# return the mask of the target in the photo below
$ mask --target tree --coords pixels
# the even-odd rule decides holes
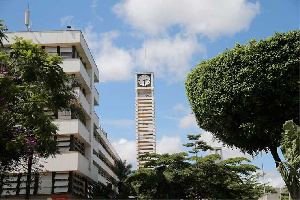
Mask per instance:
[[[145,164],[145,167],[153,166],[153,169],[139,169],[128,178],[125,182],[129,183],[135,192],[136,196],[140,199],[175,199],[186,198],[188,195],[188,189],[192,181],[188,182],[189,178],[182,175],[189,173],[188,165],[190,167],[190,163],[186,162],[187,153],[176,153],[171,155],[167,154],[160,155],[158,154],[148,154],[140,157],[143,159],[151,160]]]
[[[253,165],[245,164],[251,161],[243,157],[231,158],[220,162],[221,157],[217,154],[203,157],[198,157],[198,152],[202,151],[213,150],[213,148],[204,141],[200,140],[201,134],[196,135],[186,135],[190,141],[183,146],[192,147],[192,151],[188,152],[195,155],[188,157],[188,160],[194,161],[190,168],[192,172],[195,182],[190,188],[191,198],[216,198],[221,199],[228,198],[241,199],[258,198],[262,196],[264,185],[258,182],[259,174],[256,174],[257,167]],[[265,185],[266,191],[273,193],[276,192],[270,187]]]
[[[218,162],[217,161],[220,157],[219,155],[215,154],[203,157],[188,156],[188,153],[181,152],[183,153],[167,154],[151,154],[143,155],[142,158],[149,160],[145,165],[145,167],[152,167],[152,169],[139,169],[125,181],[131,184],[138,198],[143,199],[184,199],[188,198],[197,199],[253,199],[261,197],[263,193],[263,185],[258,182],[258,176],[253,173],[258,169],[256,166],[248,164],[249,160],[245,158],[233,158]],[[193,139],[190,143],[198,144],[201,143],[206,150],[211,148],[204,142],[195,139],[199,139],[199,135],[188,135],[189,139]],[[191,159],[196,162],[190,162]]]
[[[20,162],[23,158],[27,159],[27,176],[26,193],[28,198],[30,190],[31,170],[33,163],[33,154],[46,158],[57,153],[57,143],[54,136],[56,135],[58,129],[52,122],[54,118],[52,115],[60,110],[74,110],[76,116],[85,117],[82,110],[71,88],[76,84],[72,77],[64,73],[62,68],[58,65],[61,63],[61,58],[57,55],[52,56],[46,52],[39,46],[21,38],[17,38],[10,51],[10,55],[4,52],[0,52],[0,130],[0,164],[2,173],[11,170],[12,165]]]
[[[290,195],[293,197],[297,196],[296,197],[300,195],[300,127],[297,125],[291,120],[290,120],[285,123],[283,127],[284,131],[282,134],[282,138],[280,148],[281,146],[282,153],[284,157],[287,161],[279,163],[278,169],[282,175],[283,178],[285,182],[288,182],[287,187],[291,187],[292,186],[294,188],[288,188],[289,191],[293,191],[295,193]]]
[[[3,45],[3,39],[7,40],[7,36],[2,32],[6,30],[6,28],[3,24],[4,20],[0,19],[0,47],[4,46]]]
[[[93,188],[93,199],[115,199],[117,197],[117,193],[112,189],[112,185],[113,184],[109,183],[106,185],[100,182],[99,182],[95,184]]]
[[[198,157],[198,153],[202,150],[203,151],[212,150],[214,149],[202,140],[199,140],[199,139],[201,136],[201,134],[196,135],[192,135],[188,134],[187,137],[191,142],[187,143],[188,144],[183,144],[183,146],[190,147],[192,147],[192,150],[188,151],[190,152],[188,153],[195,154],[196,157]]]
[[[96,199],[110,199],[114,198],[121,199],[128,199],[129,196],[131,191],[129,190],[131,189],[129,184],[125,182],[125,181],[132,172],[131,170],[132,166],[131,164],[126,164],[126,160],[122,161],[123,160],[116,160],[115,163],[115,174],[117,175],[118,179],[117,184],[116,182],[118,189],[118,193],[117,193],[112,189],[112,185],[113,184],[109,183],[106,185],[100,182],[97,183],[94,188],[93,194],[93,198]]]
[[[206,61],[201,61],[196,68],[189,73],[185,84],[188,99],[198,124],[201,128],[212,133],[217,138],[230,146],[234,146],[240,148],[243,152],[247,152],[251,154],[256,154],[260,151],[270,151],[275,161],[277,168],[281,162],[276,148],[280,146],[282,125],[286,121],[291,119],[298,124],[299,120],[298,106],[299,104],[299,74],[300,30],[284,33],[276,33],[273,37],[257,42],[253,39],[246,45],[236,44],[232,50],[227,50],[217,56]],[[292,183],[286,183],[288,188],[294,188],[288,185]],[[300,198],[298,195],[292,198]]]
[[[125,159],[124,161],[121,160],[116,160],[115,163],[115,172],[118,178],[119,179],[117,184],[118,186],[118,193],[117,198],[122,199],[127,199],[130,194],[130,187],[125,181],[132,172],[131,170],[132,166],[131,164],[127,164]]]

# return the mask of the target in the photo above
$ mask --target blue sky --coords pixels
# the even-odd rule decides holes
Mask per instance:
[[[0,18],[4,19],[9,31],[22,31],[26,30],[24,23],[24,13],[29,2],[33,24],[31,29],[35,31],[48,30],[66,30],[66,26],[70,25],[75,29],[82,30],[100,71],[100,83],[96,85],[100,95],[100,106],[94,107],[100,118],[100,124],[106,130],[109,138],[121,157],[131,163],[135,164],[135,105],[134,72],[147,70],[154,72],[156,119],[157,149],[159,153],[184,151],[181,144],[187,142],[185,135],[203,133],[203,139],[213,146],[221,146],[220,142],[212,142],[210,134],[198,128],[190,109],[185,93],[184,83],[187,73],[196,66],[199,61],[211,58],[228,48],[232,48],[236,43],[245,44],[252,38],[260,39],[273,35],[275,31],[286,32],[290,30],[299,29],[299,0],[266,0],[262,1],[232,0],[129,0],[122,1],[98,0],[85,1],[81,0],[45,0],[41,1],[35,0],[0,0]],[[270,155],[263,155],[264,168],[267,173],[265,180],[275,186],[282,185],[282,181],[275,169],[275,165]],[[224,157],[243,155],[237,151],[223,148]],[[253,163],[261,166],[260,157],[254,159]],[[144,54],[146,48],[147,54],[147,66],[144,65]]]

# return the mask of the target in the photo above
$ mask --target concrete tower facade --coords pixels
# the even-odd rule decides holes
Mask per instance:
[[[155,121],[155,113],[154,90],[154,72],[136,72],[135,75],[135,84],[136,96],[135,100],[136,116],[136,139],[137,157],[145,154],[152,153],[156,153],[156,144]],[[141,161],[137,158],[137,168],[141,168],[143,163],[147,161]]]

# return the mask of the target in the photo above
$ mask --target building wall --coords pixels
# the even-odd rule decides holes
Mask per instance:
[[[66,74],[72,74],[77,77],[81,84],[82,88],[74,88],[78,98],[85,111],[87,116],[87,121],[83,122],[78,119],[74,119],[71,112],[61,112],[57,113],[54,123],[59,127],[58,135],[58,139],[60,154],[53,158],[46,159],[44,163],[45,170],[43,187],[49,186],[48,177],[53,172],[60,173],[64,173],[68,175],[67,181],[58,181],[62,188],[67,187],[71,176],[67,173],[71,172],[82,177],[86,180],[104,183],[113,182],[117,180],[114,170],[115,160],[120,159],[118,155],[110,143],[107,138],[107,134],[99,125],[99,118],[94,110],[94,106],[99,105],[99,94],[94,84],[99,82],[99,71],[94,60],[81,31],[77,30],[68,30],[66,31],[37,31],[15,32],[5,32],[8,38],[8,42],[4,40],[4,47],[8,47],[14,42],[13,39],[15,36],[30,40],[39,45],[52,55],[59,52],[63,60],[61,66]],[[65,188],[62,192],[69,192]]]

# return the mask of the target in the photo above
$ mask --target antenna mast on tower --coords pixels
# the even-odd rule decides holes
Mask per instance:
[[[28,8],[25,12],[25,25],[27,29],[28,32],[30,29],[29,23],[30,13],[29,9],[29,5],[28,3]]]
[[[145,50],[145,58],[143,59],[145,59],[144,63],[145,67],[144,65],[145,69],[146,73],[147,71],[147,65],[146,58],[147,60],[146,54],[147,56],[146,48]]]

